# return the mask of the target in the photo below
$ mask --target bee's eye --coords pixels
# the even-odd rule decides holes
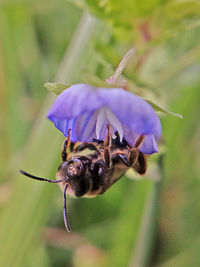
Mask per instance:
[[[77,160],[70,161],[68,164],[67,169],[67,174],[68,178],[81,176],[83,174],[84,170],[84,166],[82,162],[81,161],[77,159]]]
[[[75,191],[75,195],[76,197],[80,197],[86,194],[88,191],[90,187],[90,186],[89,182],[83,179],[82,179],[78,185]]]

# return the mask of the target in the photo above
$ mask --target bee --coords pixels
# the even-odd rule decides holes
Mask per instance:
[[[147,164],[145,156],[139,149],[144,141],[145,135],[138,135],[132,147],[124,138],[121,142],[118,132],[115,133],[116,137],[115,139],[111,137],[110,129],[108,124],[107,129],[107,133],[104,140],[93,139],[93,142],[83,142],[76,146],[76,143],[70,142],[70,134],[71,130],[68,131],[68,136],[65,140],[61,151],[62,162],[58,168],[56,176],[56,180],[52,180],[39,177],[30,174],[25,171],[19,170],[22,174],[30,178],[51,183],[58,183],[63,191],[64,203],[64,208],[63,213],[65,226],[68,232],[70,232],[70,228],[67,217],[66,200],[66,193],[73,197],[93,197],[97,195],[102,194],[108,190],[114,183],[122,177],[129,168],[133,168],[139,175],[144,175],[147,169]],[[88,148],[91,152],[81,156],[81,151],[87,150]],[[69,152],[73,153],[72,157]]]

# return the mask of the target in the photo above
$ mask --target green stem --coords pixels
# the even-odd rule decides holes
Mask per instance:
[[[148,195],[147,195],[140,227],[138,236],[136,242],[135,242],[133,251],[130,262],[129,263],[129,267],[145,267],[149,266],[152,258],[153,243],[154,243],[156,229],[157,223],[158,212],[160,191],[161,189],[162,179],[162,163],[161,165],[160,168],[160,181],[154,182],[149,190]],[[162,157],[161,155],[161,159],[160,164],[162,161]]]
[[[134,48],[131,48],[125,55],[122,59],[117,68],[114,74],[108,79],[106,79],[106,82],[109,84],[116,83],[118,79],[120,79],[121,74],[125,68],[132,55],[134,54],[135,50]]]
[[[149,190],[145,205],[144,210],[143,216],[141,221],[141,225],[138,236],[133,253],[131,257],[130,263],[130,267],[134,266],[135,267],[144,267],[149,266],[149,263],[151,259],[152,248],[152,244],[154,240],[155,233],[157,221],[157,211],[159,196],[160,188],[160,184],[159,182],[155,182],[155,184],[152,184],[152,188]]]

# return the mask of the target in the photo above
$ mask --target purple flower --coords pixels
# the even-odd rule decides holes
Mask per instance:
[[[119,88],[100,88],[85,84],[76,84],[62,92],[57,98],[48,113],[47,116],[66,137],[70,128],[71,130],[71,141],[91,142],[95,138],[103,140],[105,137],[107,130],[107,124],[109,124],[111,132],[113,138],[116,138],[115,132],[118,131],[121,141],[124,137],[131,146],[138,135],[145,135],[145,139],[139,150],[146,154],[151,154],[159,151],[156,140],[161,136],[161,127],[160,120],[151,106],[151,105],[138,96]]]

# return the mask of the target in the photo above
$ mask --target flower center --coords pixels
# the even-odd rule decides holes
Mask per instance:
[[[120,137],[120,141],[122,141],[123,137],[123,128],[121,123],[118,119],[112,112],[112,111],[107,108],[101,108],[97,116],[96,125],[96,133],[97,139],[100,139],[101,136],[104,131],[105,131],[107,124],[109,124],[112,138],[116,138],[115,132],[117,131],[118,132]],[[104,135],[106,134],[105,132]]]

